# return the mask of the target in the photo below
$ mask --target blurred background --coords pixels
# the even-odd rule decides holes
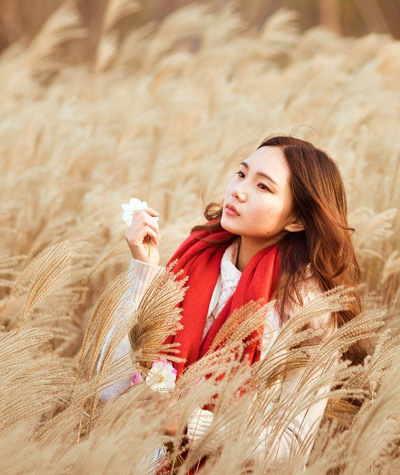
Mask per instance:
[[[80,473],[145,473],[132,468],[131,448],[136,462],[160,444],[151,430],[160,423],[128,398],[117,400],[109,412],[96,407],[98,383],[90,374],[125,285],[120,273],[128,271],[131,255],[125,239],[121,204],[136,196],[160,213],[160,265],[166,263],[194,225],[203,223],[205,204],[222,201],[226,187],[243,159],[250,155],[267,136],[287,134],[302,138],[327,151],[338,163],[346,185],[349,205],[349,220],[361,269],[364,304],[369,321],[385,321],[382,338],[362,377],[369,398],[378,400],[365,408],[356,422],[340,413],[340,422],[351,427],[347,437],[333,438],[324,446],[324,459],[317,451],[316,464],[306,468],[309,474],[337,473],[337,461],[350,461],[346,474],[399,474],[400,393],[399,388],[400,344],[400,0],[249,0],[245,1],[131,0],[0,0],[0,72],[2,99],[0,105],[0,343],[1,406],[7,408],[0,420],[1,474]],[[88,444],[77,444],[91,429],[90,409],[96,425]],[[354,334],[372,331],[360,319]],[[395,372],[386,371],[393,359]]]
[[[373,32],[387,34],[400,39],[400,0],[240,0],[235,2],[237,10],[248,24],[257,29],[274,13],[281,8],[287,8],[298,12],[298,25],[302,31],[317,25],[322,25],[342,35],[360,36]],[[65,0],[0,0],[0,51],[15,41],[21,39],[29,39],[35,36],[47,19],[63,4]],[[158,22],[175,10],[192,3],[207,3],[217,9],[227,3],[233,3],[228,0],[141,0],[127,6],[128,2],[121,2],[121,11],[129,7],[131,15],[123,14],[119,27],[121,36],[136,25],[140,26],[150,21]],[[102,31],[108,0],[79,0],[75,2],[79,9],[85,27],[91,34],[76,50],[74,54],[86,59],[92,55]],[[137,3],[137,9],[132,4]]]

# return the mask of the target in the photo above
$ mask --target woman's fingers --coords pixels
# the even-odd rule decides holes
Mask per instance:
[[[144,211],[150,215],[150,216],[155,217],[159,217],[159,213],[152,208],[148,207],[149,208],[144,208],[143,211]]]
[[[146,209],[136,210],[133,214],[132,222],[129,228],[125,232],[125,237],[131,252],[133,258],[138,260],[156,265],[159,263],[159,255],[158,246],[160,245],[161,235],[156,218],[158,214],[153,208],[147,208]],[[153,252],[151,252],[150,243],[154,244],[155,248]]]
[[[160,232],[158,223],[154,218],[154,216],[148,214],[147,211],[143,210],[138,210],[134,213],[131,227],[136,228],[142,226],[147,226],[153,230],[159,237],[160,239]]]
[[[143,231],[143,240],[146,236],[150,236],[150,237],[152,241],[155,245],[159,246],[160,243],[158,234],[150,227],[148,226],[144,226]]]

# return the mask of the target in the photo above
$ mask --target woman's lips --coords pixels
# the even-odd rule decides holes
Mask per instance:
[[[239,215],[234,209],[231,205],[227,205],[225,208],[225,213],[230,216],[239,216]]]

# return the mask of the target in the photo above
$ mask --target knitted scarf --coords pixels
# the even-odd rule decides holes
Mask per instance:
[[[266,247],[257,252],[244,269],[235,290],[218,315],[202,341],[202,337],[206,321],[211,298],[220,273],[221,260],[226,248],[230,245],[237,236],[225,230],[221,228],[213,231],[206,230],[196,231],[190,234],[179,247],[168,262],[167,267],[178,258],[177,264],[172,268],[173,274],[183,270],[182,275],[178,279],[188,276],[187,288],[183,301],[179,304],[182,308],[181,319],[182,329],[167,338],[164,343],[179,343],[179,356],[185,358],[187,362],[173,363],[179,378],[185,368],[195,362],[206,353],[218,332],[234,310],[253,300],[264,304],[270,301],[276,291],[280,267],[279,251],[277,245]],[[242,360],[247,357],[249,365],[260,360],[261,352],[259,343],[264,329],[260,328],[247,337],[244,341],[255,340],[244,349]],[[208,242],[207,237],[217,242]]]

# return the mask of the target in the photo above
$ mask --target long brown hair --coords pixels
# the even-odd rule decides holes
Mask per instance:
[[[294,301],[302,304],[299,288],[299,283],[307,278],[307,267],[310,266],[312,275],[318,282],[322,290],[329,290],[341,285],[352,289],[354,299],[349,308],[334,314],[337,326],[341,326],[361,312],[361,296],[357,286],[360,280],[360,270],[352,240],[354,229],[348,226],[346,194],[340,171],[332,158],[309,142],[290,136],[277,136],[264,140],[256,149],[266,146],[281,147],[290,171],[290,186],[293,197],[294,212],[306,227],[303,231],[287,233],[279,243],[281,259],[281,271],[277,294],[277,309],[283,324],[289,317],[285,309],[290,308],[290,303]],[[220,222],[223,207],[217,203],[210,203],[205,210],[204,215],[209,222],[203,225],[194,226],[190,232],[207,229],[212,233],[222,228]],[[364,344],[356,343],[342,356],[349,359],[356,364],[362,362],[367,353]]]

